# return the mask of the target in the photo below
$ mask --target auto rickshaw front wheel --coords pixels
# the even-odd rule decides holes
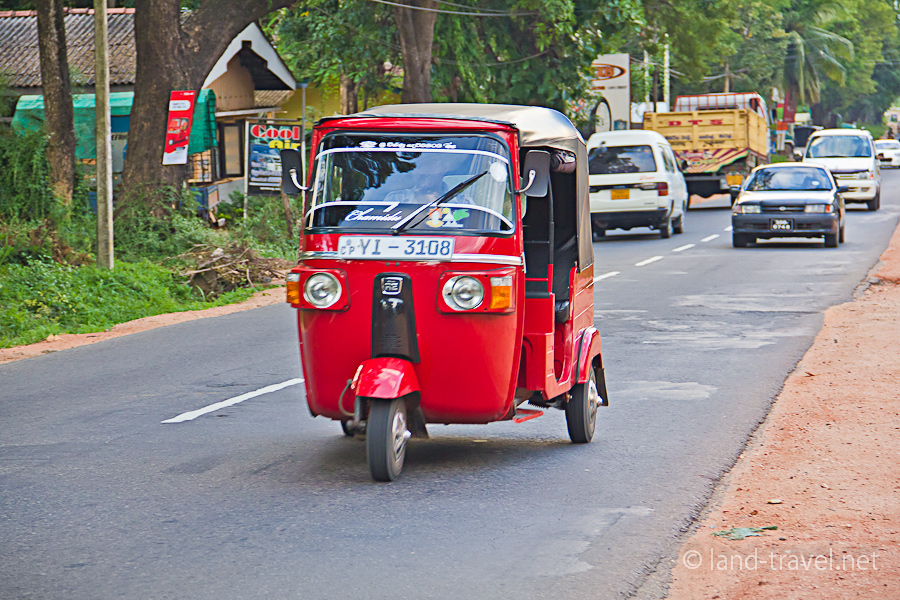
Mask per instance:
[[[601,401],[597,387],[595,371],[591,367],[589,378],[585,383],[577,384],[573,387],[565,409],[567,425],[570,438],[573,443],[587,443],[591,441],[596,427],[597,411]]]
[[[408,430],[407,412],[405,402],[402,398],[390,400],[372,399],[366,429],[366,440],[367,458],[372,478],[377,481],[394,481],[399,475],[403,467],[407,442],[411,434]]]

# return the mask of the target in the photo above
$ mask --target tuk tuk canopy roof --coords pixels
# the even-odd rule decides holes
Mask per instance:
[[[576,156],[575,197],[570,199],[575,225],[572,232],[577,239],[577,254],[579,271],[593,264],[593,254],[590,219],[587,153],[585,141],[580,133],[566,116],[556,110],[544,107],[513,105],[465,103],[421,103],[378,106],[355,114],[322,118],[318,123],[324,123],[336,119],[361,118],[408,118],[455,119],[495,123],[511,126],[518,131],[520,148],[544,147],[571,153]],[[566,241],[561,239],[556,241],[561,244]]]
[[[420,104],[403,104],[374,107],[356,114],[323,118],[320,122],[338,118],[368,117],[391,118],[441,118],[489,122],[512,126],[519,131],[520,146],[525,147],[545,146],[578,154],[578,147],[584,148],[585,143],[581,135],[568,118],[556,110],[544,107],[496,104],[456,103],[424,103]]]

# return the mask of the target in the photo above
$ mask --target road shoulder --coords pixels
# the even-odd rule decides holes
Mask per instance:
[[[768,417],[717,490],[711,505],[679,552],[668,597],[672,600],[775,598],[781,599],[900,598],[900,430],[900,284],[900,231],[899,227],[866,289],[853,301],[828,309],[822,331],[787,380]],[[743,539],[731,539],[713,534],[728,531]]]

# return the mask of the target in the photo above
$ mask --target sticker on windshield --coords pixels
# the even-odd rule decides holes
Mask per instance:
[[[410,143],[398,141],[382,142],[375,142],[370,140],[366,140],[359,143],[361,148],[368,149],[376,148],[403,149],[457,149],[456,143],[448,142],[416,142]]]
[[[492,178],[495,181],[499,183],[503,183],[507,181],[508,172],[504,164],[498,162],[494,162],[489,166],[489,171]]]
[[[429,217],[424,223],[433,228],[461,228],[464,226],[457,221],[469,216],[468,210],[458,210],[452,211],[448,208],[435,208],[430,212]]]

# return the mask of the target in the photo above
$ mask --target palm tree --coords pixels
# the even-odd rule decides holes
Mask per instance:
[[[853,45],[851,41],[826,29],[842,8],[839,2],[832,0],[794,0],[789,9],[783,13],[784,30],[788,37],[783,68],[783,84],[790,109],[795,110],[798,102],[814,104],[819,102],[822,78],[826,77],[843,83],[845,71],[840,59],[851,59],[853,55]]]

